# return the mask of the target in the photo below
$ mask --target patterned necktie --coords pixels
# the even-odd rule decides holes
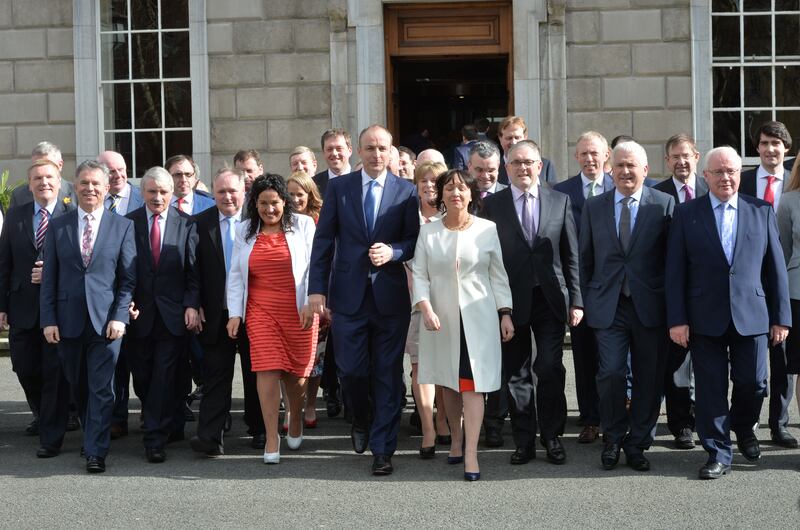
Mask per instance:
[[[682,189],[683,189],[684,193],[684,203],[693,199],[692,191],[691,189],[688,185],[684,185]]]
[[[92,241],[93,231],[92,226],[93,216],[87,213],[84,217],[85,224],[82,236],[81,254],[85,268],[88,267],[91,260],[92,250]]]
[[[235,227],[235,222],[234,218],[229,216],[226,219],[228,226],[223,239],[225,264],[226,270],[226,277],[229,273],[231,266],[232,254],[234,241]]]
[[[773,186],[777,179],[774,175],[770,175],[766,177],[767,181],[766,189],[765,190],[763,199],[767,202],[774,207],[775,196]]]
[[[364,211],[368,232],[371,237],[374,226],[375,206],[376,199],[375,192],[376,183],[375,180],[370,180],[364,199]]]
[[[527,241],[531,244],[535,233],[535,229],[533,219],[531,201],[531,193],[525,192],[522,196],[522,204],[521,221],[523,230]]]
[[[40,208],[39,213],[40,217],[40,221],[38,225],[35,237],[36,250],[41,250],[49,224],[49,213],[46,208]]]
[[[150,232],[150,242],[153,261],[156,268],[159,262],[160,256],[161,237],[160,233],[159,218],[160,216],[157,214],[152,217],[152,226]]]
[[[735,209],[726,203],[721,203],[717,206],[718,216],[717,214],[720,239],[724,253],[729,265],[732,263],[733,253],[733,222]]]
[[[113,213],[117,213],[117,210],[121,201],[121,195],[112,194],[110,195],[111,199],[111,203],[108,209],[109,211]]]

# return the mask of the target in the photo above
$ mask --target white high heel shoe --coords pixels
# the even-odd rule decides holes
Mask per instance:
[[[301,431],[300,436],[295,438],[291,436],[287,433],[286,437],[287,445],[290,450],[295,451],[299,450],[303,440],[303,432],[301,426]]]
[[[263,455],[263,460],[264,464],[280,464],[280,435],[278,438],[278,452],[270,453],[265,451]]]

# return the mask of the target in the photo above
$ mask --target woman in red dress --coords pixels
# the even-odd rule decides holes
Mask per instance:
[[[237,230],[227,290],[227,301],[230,318],[227,325],[228,334],[235,339],[243,320],[250,340],[252,370],[257,373],[257,388],[267,434],[263,463],[276,464],[280,461],[278,423],[280,384],[282,379],[289,395],[290,419],[287,444],[291,450],[298,450],[302,441],[302,410],[308,377],[314,364],[317,340],[318,324],[314,318],[300,319],[307,301],[307,284],[308,268],[315,227],[314,221],[308,216],[296,214],[283,179],[277,175],[268,174],[254,180],[247,206],[247,219]]]

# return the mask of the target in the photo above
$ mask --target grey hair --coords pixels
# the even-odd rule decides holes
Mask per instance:
[[[60,148],[51,142],[46,141],[42,141],[35,146],[31,153],[31,158],[49,158],[52,156],[53,159],[61,161],[62,159],[62,154]]]
[[[88,171],[92,171],[99,170],[103,176],[106,185],[109,183],[109,171],[108,167],[104,164],[95,160],[90,159],[82,162],[77,166],[75,173],[75,180],[77,181],[82,173]]]
[[[317,161],[314,153],[309,147],[300,145],[296,147],[290,152],[289,157],[290,159],[295,156],[300,155],[307,153],[309,154],[312,160]]]
[[[473,144],[469,151],[469,156],[476,154],[482,159],[488,159],[493,156],[497,156],[499,161],[500,153],[498,147],[493,142],[487,141],[478,141]]]
[[[638,143],[634,141],[624,141],[626,142],[621,142],[615,146],[613,150],[612,159],[616,160],[617,152],[635,155],[642,166],[648,166],[648,160],[646,150]]]
[[[241,183],[245,183],[244,172],[231,168],[226,166],[218,169],[212,178],[212,189],[217,180],[224,175],[231,174],[237,177]]]
[[[703,158],[702,165],[704,170],[707,168],[712,157],[723,153],[727,154],[737,161],[740,170],[742,166],[742,160],[740,156],[736,150],[733,147],[725,145],[727,146],[722,146],[716,147],[708,151]]]
[[[507,154],[508,159],[510,160],[513,153],[520,148],[527,147],[533,150],[540,160],[541,158],[541,151],[539,147],[534,140],[526,139],[518,142],[510,147]]]
[[[159,185],[167,188],[171,191],[174,191],[174,184],[173,179],[169,172],[164,168],[160,166],[154,166],[147,170],[142,177],[141,182],[141,188],[144,189],[147,181],[152,181]]]

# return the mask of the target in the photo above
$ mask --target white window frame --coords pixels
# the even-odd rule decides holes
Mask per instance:
[[[101,82],[99,0],[76,0],[73,5],[76,153],[78,163],[86,159],[94,158],[106,148],[103,109],[103,92]],[[206,20],[206,0],[189,0],[189,25],[190,71],[192,111],[192,136],[193,152],[189,153],[198,165],[203,179],[209,182],[211,163],[209,109],[208,96],[208,70]],[[140,177],[145,168],[136,168],[137,174],[129,173],[129,178]],[[132,161],[126,161],[132,170]]]

